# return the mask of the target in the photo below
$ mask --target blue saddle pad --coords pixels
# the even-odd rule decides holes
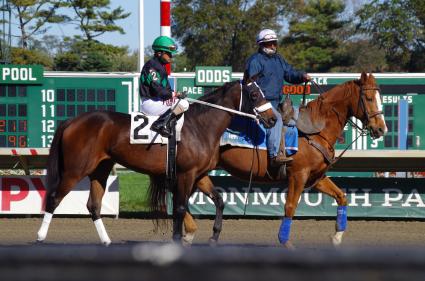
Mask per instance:
[[[285,143],[286,147],[285,147],[287,156],[288,155],[292,155],[295,154],[298,150],[298,131],[297,127],[293,126],[288,126],[285,135]]]
[[[239,116],[235,116],[232,120],[231,124],[225,131],[220,140],[220,146],[227,145],[241,147],[252,148],[256,147],[259,149],[267,150],[266,141],[266,131],[262,124],[258,124],[255,120]],[[298,151],[298,131],[296,127],[288,127],[285,138],[286,142],[286,151],[288,155],[291,155]]]

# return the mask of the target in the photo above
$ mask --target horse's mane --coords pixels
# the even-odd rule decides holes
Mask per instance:
[[[228,92],[228,90],[235,86],[233,85],[239,84],[238,80],[230,82],[226,83],[222,86],[200,97],[199,100],[215,104],[221,99],[224,94]],[[194,103],[189,107],[190,115],[196,116],[202,114],[211,109],[213,108],[211,107]]]
[[[347,91],[341,90],[344,88],[350,87],[354,84],[358,84],[360,80],[350,80],[336,86],[325,92],[320,95],[315,99],[307,103],[306,107],[310,108],[313,118],[317,118],[320,116],[326,116],[331,108],[332,103],[336,102],[347,97]],[[337,96],[335,92],[342,92],[345,94],[342,96]]]

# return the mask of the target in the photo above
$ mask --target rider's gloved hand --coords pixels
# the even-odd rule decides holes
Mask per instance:
[[[303,75],[303,82],[308,82],[312,80],[311,76],[309,74],[305,73]]]
[[[175,95],[176,98],[183,99],[187,97],[187,92],[176,92]]]

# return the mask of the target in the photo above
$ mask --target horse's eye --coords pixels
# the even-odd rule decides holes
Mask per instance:
[[[259,97],[259,92],[255,92],[257,91],[253,92],[252,91],[251,98],[253,101],[257,101]]]

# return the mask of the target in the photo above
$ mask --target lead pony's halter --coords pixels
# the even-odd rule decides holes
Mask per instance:
[[[268,102],[260,106],[254,108],[254,113],[256,114],[252,114],[246,113],[241,111],[242,106],[243,92],[243,87],[241,83],[240,84],[241,88],[239,110],[236,110],[232,109],[222,106],[203,101],[197,99],[187,98],[186,98],[189,102],[193,103],[197,103],[218,109],[232,113],[242,116],[250,118],[256,120],[261,118],[259,114],[266,111],[267,110],[272,108],[272,105]],[[252,82],[248,84],[246,85],[250,87],[253,83],[258,89],[264,98],[264,93],[262,92],[260,87],[258,86],[256,82]]]

